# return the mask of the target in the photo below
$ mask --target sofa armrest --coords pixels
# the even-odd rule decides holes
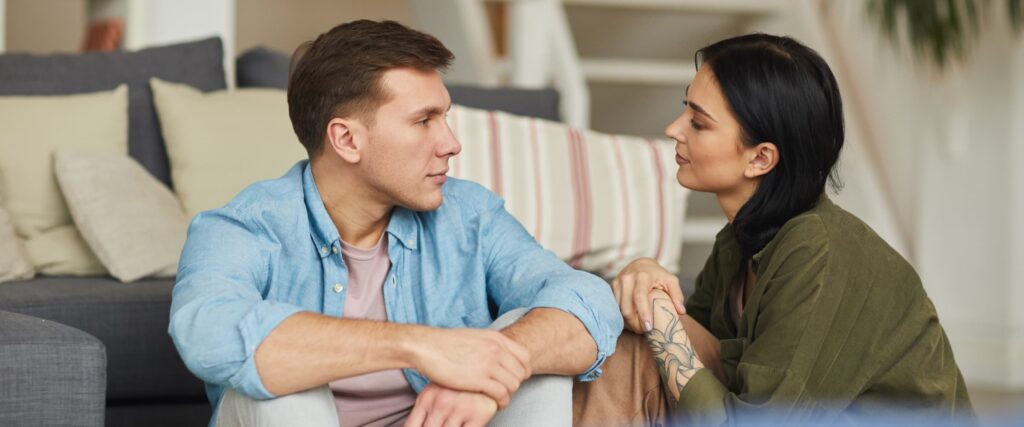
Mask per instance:
[[[0,425],[9,426],[67,425],[82,426],[102,426],[104,422],[106,379],[106,358],[104,345],[96,338],[84,332],[59,323],[19,314],[0,311]]]

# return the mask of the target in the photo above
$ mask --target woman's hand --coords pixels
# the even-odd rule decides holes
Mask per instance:
[[[659,265],[655,260],[648,258],[642,258],[634,261],[625,267],[612,282],[612,289],[619,306],[627,328],[635,333],[642,334],[650,330],[652,326],[652,310],[654,291],[661,290],[668,294],[674,307],[679,315],[685,314],[684,299],[677,277]]]

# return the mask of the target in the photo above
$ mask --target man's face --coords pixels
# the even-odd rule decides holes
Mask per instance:
[[[442,201],[441,187],[446,180],[449,159],[462,150],[447,123],[446,115],[451,105],[450,97],[438,72],[401,68],[387,71],[381,77],[382,86],[390,98],[377,109],[374,122],[368,129],[362,164],[365,180],[385,202],[417,211],[430,211],[438,208]]]

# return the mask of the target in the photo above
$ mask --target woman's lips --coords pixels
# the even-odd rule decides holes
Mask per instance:
[[[675,158],[677,163],[677,164],[681,165],[690,163],[689,160],[686,159],[677,154]]]

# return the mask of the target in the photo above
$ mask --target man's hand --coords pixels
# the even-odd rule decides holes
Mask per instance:
[[[481,393],[458,391],[431,383],[419,394],[411,414],[405,423],[405,427],[416,427],[427,426],[431,427],[452,426],[481,427],[486,425],[495,415],[498,407],[494,400]]]
[[[416,343],[413,364],[414,368],[438,385],[457,390],[482,393],[497,403],[500,408],[505,408],[522,382],[531,376],[530,355],[526,348],[497,331],[472,329],[446,329],[428,328]]]
[[[613,293],[622,313],[626,328],[638,334],[643,334],[651,329],[652,315],[651,310],[653,302],[654,291],[660,290],[667,293],[676,312],[680,315],[685,314],[684,301],[677,277],[666,270],[651,258],[641,258],[631,263],[621,271],[612,283]]]

